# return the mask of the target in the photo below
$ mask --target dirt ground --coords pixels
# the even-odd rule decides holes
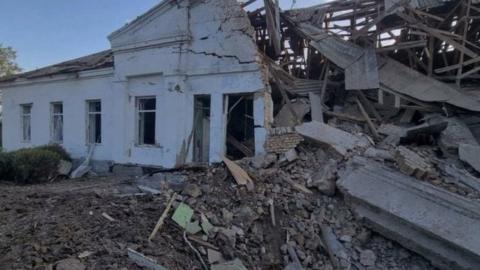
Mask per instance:
[[[44,269],[60,260],[76,256],[86,251],[94,253],[83,260],[88,269],[140,269],[128,259],[125,247],[150,249],[154,255],[164,258],[163,262],[172,269],[193,269],[198,266],[188,251],[180,252],[186,247],[176,246],[181,242],[181,233],[176,231],[174,226],[165,226],[165,230],[150,244],[146,240],[164,208],[164,198],[151,196],[131,197],[120,198],[111,193],[113,188],[122,182],[117,179],[97,179],[77,182],[65,181],[52,184],[23,187],[4,184],[0,185],[0,255],[0,269]],[[117,221],[112,222],[103,217],[101,213],[106,213]]]
[[[295,189],[283,179],[286,175],[295,181],[301,176],[302,168],[312,168],[323,165],[314,157],[301,154],[297,162],[262,170],[249,170],[255,180],[255,189],[251,191],[237,185],[224,167],[220,166],[197,172],[183,172],[186,182],[179,186],[165,185],[161,194],[137,196],[134,189],[124,194],[132,188],[133,179],[113,177],[78,180],[65,180],[43,185],[17,186],[0,182],[0,269],[56,269],[57,262],[70,258],[77,258],[86,269],[143,269],[136,265],[128,258],[127,247],[155,259],[168,269],[202,269],[201,263],[183,239],[183,229],[171,220],[172,211],[158,234],[150,243],[147,239],[164,209],[169,196],[174,192],[180,193],[174,207],[182,202],[194,208],[198,220],[198,213],[203,213],[217,229],[214,235],[204,236],[204,241],[218,250],[227,261],[240,258],[247,269],[284,269],[291,261],[286,250],[286,244],[293,246],[305,269],[317,269],[334,270],[330,260],[321,243],[319,223],[328,224],[342,241],[356,265],[368,265],[351,269],[380,269],[411,270],[434,269],[427,261],[394,243],[370,231],[357,221],[339,195],[328,197],[317,192],[305,194]],[[208,264],[207,246],[192,241]],[[275,199],[276,226],[272,226],[269,201]],[[114,221],[104,218],[103,212],[112,217]],[[363,258],[367,255],[374,258]]]

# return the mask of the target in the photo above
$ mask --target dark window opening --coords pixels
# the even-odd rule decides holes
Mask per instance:
[[[210,96],[204,95],[199,96],[195,96],[194,105],[194,133],[193,140],[194,144],[193,151],[193,162],[200,162],[204,163],[209,161],[210,135],[210,122],[211,100]]]
[[[155,137],[156,137],[155,131],[156,127],[156,98],[152,97],[143,97],[141,98],[137,98],[138,135],[138,145],[155,145],[156,143]]]
[[[101,101],[87,101],[87,106],[88,112],[87,110],[88,117],[87,132],[87,143],[92,144],[100,144],[102,141],[102,131],[101,127],[102,123],[102,112]]]
[[[253,109],[253,97],[252,93],[247,95],[230,95],[226,96],[228,105],[227,118],[227,156],[233,159],[241,159],[241,158],[254,156],[255,152],[254,120]]]

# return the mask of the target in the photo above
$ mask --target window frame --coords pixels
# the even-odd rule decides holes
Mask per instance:
[[[32,137],[32,129],[31,125],[32,121],[32,115],[33,103],[27,103],[25,104],[20,104],[20,110],[21,108],[20,117],[20,123],[22,138],[22,143],[31,143]],[[28,117],[29,128],[27,134],[25,134],[25,118]],[[29,108],[29,113],[25,113],[25,108]],[[25,135],[29,135],[27,139]]]
[[[64,109],[63,102],[59,101],[57,102],[51,102],[50,105],[50,140],[52,143],[59,144],[63,144],[64,140]],[[55,135],[55,120],[59,115],[61,118],[61,138],[60,140],[56,140]],[[61,113],[56,113],[55,110],[55,106],[58,106],[56,105],[61,105]]]
[[[89,100],[86,100],[86,145],[101,145],[103,142],[103,131],[102,127],[103,123],[103,105],[101,99],[93,99]],[[100,115],[100,142],[96,142],[96,137],[92,138],[95,142],[92,142],[91,137],[90,127],[91,125],[90,120],[92,115],[97,116],[95,115]],[[90,105],[93,103],[97,103],[97,101],[100,105],[100,111],[90,111]],[[95,127],[96,129],[96,124]]]
[[[157,136],[156,128],[157,124],[156,122],[157,120],[157,97],[155,96],[139,96],[135,97],[135,145],[141,147],[157,147],[158,145],[156,136]],[[155,118],[154,129],[154,143],[152,144],[145,143],[143,139],[141,138],[141,134],[140,127],[141,129],[140,120],[141,119],[140,115],[147,113],[154,113]],[[146,100],[150,100],[148,99],[153,99],[155,102],[155,109],[150,109],[148,110],[144,109],[140,109],[140,105],[141,101]]]

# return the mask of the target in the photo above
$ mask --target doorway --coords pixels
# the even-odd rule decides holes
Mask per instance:
[[[194,97],[194,119],[193,152],[193,161],[200,163],[209,163],[210,136],[210,119],[211,103],[211,99],[210,95],[198,95]]]
[[[227,113],[227,131],[226,129],[227,147],[226,152],[228,156],[234,160],[254,156],[255,152],[254,120],[253,105],[254,98],[253,94],[237,94],[235,95],[227,95],[225,105],[226,103]]]

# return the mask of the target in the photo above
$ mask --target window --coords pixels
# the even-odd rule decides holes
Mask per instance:
[[[63,104],[61,103],[51,103],[51,138],[52,142],[58,143],[62,143],[63,141]]]
[[[142,97],[136,99],[137,117],[137,141],[139,145],[155,145],[155,134],[156,112],[156,97]]]
[[[30,142],[31,140],[31,116],[32,104],[24,104],[26,105],[21,105],[21,112],[22,136],[22,140],[25,142]]]
[[[102,136],[101,129],[102,121],[101,112],[102,110],[101,101],[97,100],[87,101],[87,144],[100,144],[102,141]]]

